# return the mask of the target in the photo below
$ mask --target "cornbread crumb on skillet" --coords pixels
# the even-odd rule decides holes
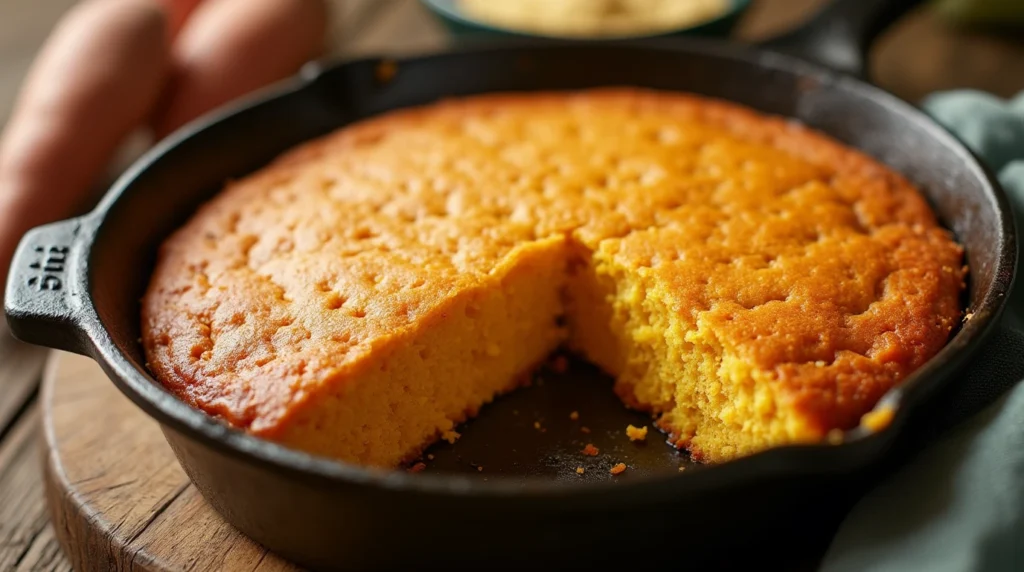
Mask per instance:
[[[144,347],[153,374],[183,400],[254,434],[309,452],[375,466],[393,466],[410,459],[496,396],[515,387],[562,344],[616,376],[616,391],[628,405],[651,412],[674,442],[702,461],[719,462],[782,444],[821,441],[830,430],[852,428],[883,394],[941,349],[958,320],[964,276],[961,251],[911,184],[883,165],[808,129],[728,103],[691,96],[630,89],[604,89],[585,92],[480,96],[391,113],[350,126],[293,150],[255,174],[232,183],[164,243],[142,309]]]

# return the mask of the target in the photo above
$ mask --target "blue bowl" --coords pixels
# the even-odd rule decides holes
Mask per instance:
[[[490,40],[503,38],[520,38],[575,40],[583,40],[583,38],[554,36],[500,27],[474,19],[464,14],[458,6],[457,0],[420,0],[432,13],[452,34],[457,42],[477,40]],[[714,18],[681,28],[662,30],[654,33],[623,36],[604,36],[592,39],[604,40],[643,39],[682,36],[728,36],[750,4],[752,0],[731,0],[730,8]]]

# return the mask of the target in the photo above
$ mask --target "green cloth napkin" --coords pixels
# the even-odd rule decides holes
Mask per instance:
[[[827,553],[822,566],[823,572],[901,571],[955,572],[970,571],[1024,571],[1024,383],[1020,383],[981,413],[958,426],[861,499],[843,523]],[[1018,230],[1024,227],[1024,91],[1009,102],[981,92],[965,90],[935,94],[923,101],[922,108],[962,140],[995,171],[1015,208]],[[1024,279],[1017,277],[1005,322],[1020,329],[1024,326]]]

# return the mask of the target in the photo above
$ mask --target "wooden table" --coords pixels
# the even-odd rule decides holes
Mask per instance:
[[[70,570],[69,564],[59,550],[43,501],[39,449],[39,414],[36,408],[39,373],[47,351],[11,341],[4,325],[0,327],[0,570]],[[1007,96],[1024,89],[1024,42],[1009,37],[949,28],[925,8],[909,16],[881,39],[873,55],[872,72],[876,82],[913,102],[932,90],[971,86]],[[445,34],[414,0],[336,0],[333,53],[344,56],[374,53],[410,54],[426,50],[442,49],[449,43]],[[74,0],[3,0],[0,4],[0,120],[6,116],[19,80],[52,24]],[[759,0],[747,15],[736,34],[740,40],[751,40],[770,35],[806,17],[823,0]]]

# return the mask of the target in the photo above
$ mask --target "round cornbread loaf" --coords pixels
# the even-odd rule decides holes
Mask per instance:
[[[705,461],[722,461],[782,444],[821,440],[830,430],[851,428],[892,387],[941,349],[960,318],[959,296],[965,284],[962,251],[910,183],[883,165],[802,126],[723,102],[681,94],[611,88],[582,92],[479,96],[384,114],[296,148],[257,173],[231,183],[164,243],[142,307],[143,341],[150,369],[166,387],[194,406],[257,435],[310,452],[377,466],[392,466],[409,459],[501,392],[510,390],[554,349],[564,344],[617,378],[616,390],[628,405],[649,410],[678,444]]]

